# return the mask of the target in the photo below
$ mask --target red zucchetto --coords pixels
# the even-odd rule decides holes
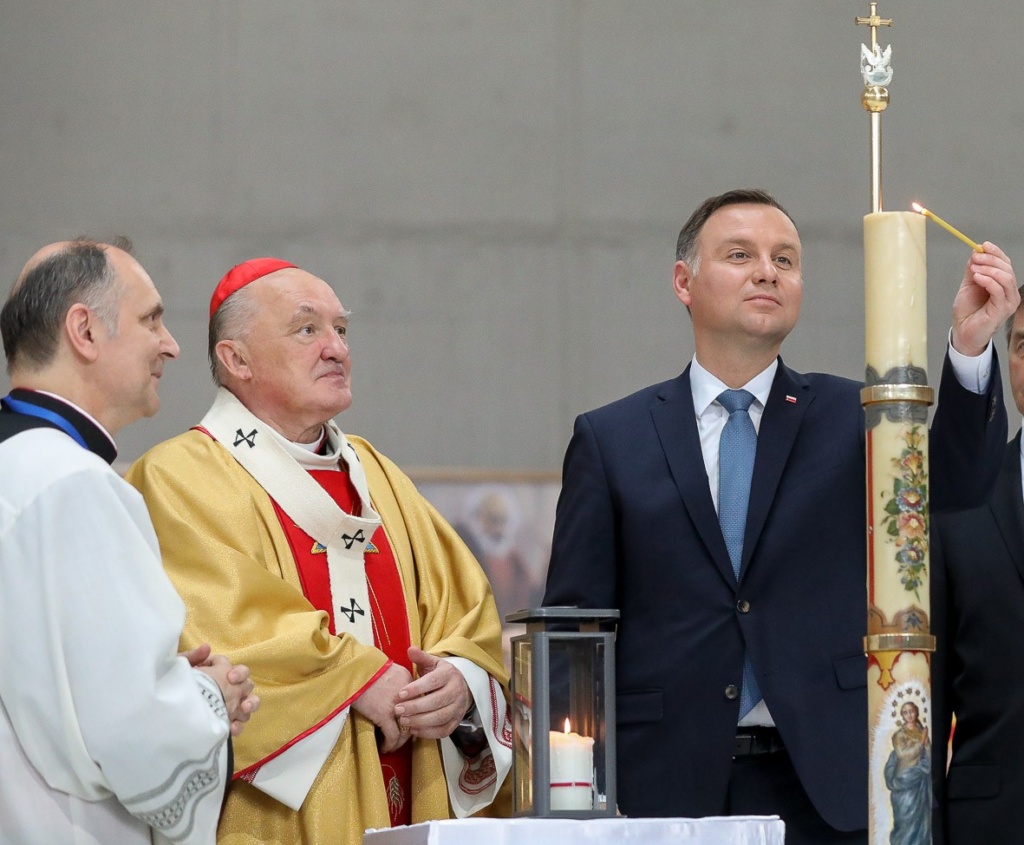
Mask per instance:
[[[235,266],[222,278],[216,287],[210,302],[210,315],[211,319],[223,302],[232,294],[254,281],[279,270],[290,268],[297,268],[295,264],[271,257],[264,257],[249,260]]]

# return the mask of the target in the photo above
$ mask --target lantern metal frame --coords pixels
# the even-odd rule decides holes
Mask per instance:
[[[530,736],[528,745],[520,736],[519,719],[513,716],[513,769],[514,815],[542,818],[564,818],[585,819],[617,816],[617,810],[614,631],[601,630],[602,625],[617,623],[620,611],[612,609],[584,609],[573,607],[544,607],[519,611],[505,617],[508,623],[526,624],[526,633],[512,638],[512,668],[511,687],[513,706],[523,706],[527,699],[517,687],[517,644],[527,643],[530,650],[529,684]],[[551,723],[551,646],[566,643],[600,647],[600,664],[570,665],[568,674],[570,702],[589,695],[596,728],[600,729],[602,761],[595,769],[593,807],[589,809],[569,810],[552,809],[551,802],[549,727]],[[603,675],[600,708],[597,701],[598,692],[595,686],[595,668]],[[523,773],[520,749],[528,750],[527,771]],[[603,807],[598,804],[598,784],[603,774]],[[523,787],[529,782],[529,803],[524,807]]]

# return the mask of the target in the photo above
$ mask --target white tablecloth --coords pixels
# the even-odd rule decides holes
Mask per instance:
[[[537,819],[528,818],[444,820],[385,830],[366,831],[363,845],[604,845],[608,843],[640,843],[644,845],[677,845],[681,842],[693,845],[784,845],[784,823],[776,817],[710,817],[699,819],[666,818],[654,819],[613,818],[586,820]]]

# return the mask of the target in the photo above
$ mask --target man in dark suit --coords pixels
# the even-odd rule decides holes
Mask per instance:
[[[775,199],[762,191],[733,191],[705,201],[679,233],[674,290],[692,316],[696,355],[684,374],[579,417],[565,459],[545,604],[620,608],[617,648],[618,785],[621,812],[635,816],[779,814],[787,824],[787,844],[867,841],[866,663],[861,640],[866,630],[864,421],[857,383],[835,376],[792,372],[779,358],[780,346],[797,321],[802,293],[800,240],[795,225]],[[989,339],[1019,302],[1011,264],[1000,248],[986,242],[984,254],[972,254],[954,305],[951,345],[942,376],[942,398],[932,431],[932,508],[982,501],[996,474],[1007,425]],[[736,494],[719,495],[719,453],[734,415],[750,426],[752,475],[747,477],[738,537],[719,525],[719,500],[735,507]],[[748,395],[749,411],[725,411],[726,388]],[[731,457],[723,484],[735,475]]]
[[[932,524],[933,605],[938,647],[933,663],[934,714],[933,755],[936,793],[946,845],[978,845],[1024,838],[1018,831],[1024,811],[1024,713],[1024,639],[1019,630],[1024,611],[1024,505],[1021,432],[1006,447],[1002,468],[989,502],[977,509],[941,515]],[[1024,308],[1019,308],[1007,327],[1010,384],[1017,409],[1024,415]],[[952,712],[956,714],[950,769],[945,776],[946,747]]]

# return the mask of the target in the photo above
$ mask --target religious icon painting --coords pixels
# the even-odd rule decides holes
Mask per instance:
[[[871,796],[871,819],[876,841],[888,842],[892,845],[930,845],[932,816],[930,695],[928,684],[924,682],[910,681],[892,685],[887,691],[881,717],[873,727],[871,766],[880,768],[882,779],[872,780],[876,790]]]

